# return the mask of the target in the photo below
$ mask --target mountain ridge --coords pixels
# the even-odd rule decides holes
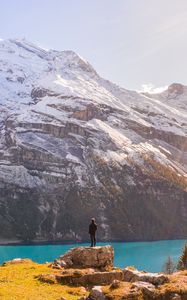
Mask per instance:
[[[93,215],[97,215],[100,226],[99,239],[145,239],[178,238],[187,236],[186,224],[187,208],[186,198],[187,186],[187,117],[186,113],[187,101],[187,86],[173,84],[165,91],[160,94],[144,94],[124,89],[113,83],[100,77],[90,64],[72,51],[45,50],[23,40],[0,41],[0,95],[1,99],[0,134],[0,225],[7,227],[7,232],[2,234],[2,239],[16,237],[25,240],[59,240],[84,240],[87,236],[86,224]],[[135,213],[134,209],[138,206],[141,201],[139,212]],[[178,223],[180,219],[182,223],[181,228]],[[145,216],[145,220],[138,221]]]

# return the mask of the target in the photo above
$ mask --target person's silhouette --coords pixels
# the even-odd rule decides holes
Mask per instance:
[[[95,223],[95,219],[93,218],[92,217],[91,222],[89,226],[89,231],[91,242],[91,247],[97,246],[96,245],[96,238],[97,224]]]

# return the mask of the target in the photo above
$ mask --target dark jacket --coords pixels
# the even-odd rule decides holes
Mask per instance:
[[[96,232],[97,228],[97,224],[93,222],[89,225],[89,233],[90,235],[94,235]]]

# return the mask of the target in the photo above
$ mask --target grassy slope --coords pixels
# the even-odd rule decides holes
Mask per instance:
[[[0,267],[0,299],[3,300],[45,300],[43,299],[52,300],[60,300],[62,296],[69,300],[76,300],[82,296],[83,296],[79,287],[70,287],[61,285],[56,283],[52,284],[43,283],[39,281],[36,277],[42,273],[55,273],[54,269],[49,268],[47,264],[41,265],[34,263],[26,263],[22,264],[9,265]]]
[[[75,300],[85,295],[81,288],[82,287],[73,287],[62,285],[51,280],[51,283],[44,283],[37,279],[37,276],[43,274],[53,274],[58,273],[61,271],[49,268],[49,264],[40,265],[33,262],[26,262],[21,264],[10,264],[0,267],[0,300],[5,300],[61,300],[63,296],[66,300]],[[187,299],[187,271],[183,271],[169,276],[170,282],[163,285],[156,289],[154,296],[156,300],[167,300],[171,299],[171,295],[177,293],[181,295],[183,300]],[[121,282],[120,287],[112,291],[109,285],[102,288],[108,300],[118,300],[127,299],[140,300],[144,299],[143,295],[141,291],[133,293],[131,283]]]

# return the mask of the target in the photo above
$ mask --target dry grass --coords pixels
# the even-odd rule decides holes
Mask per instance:
[[[177,272],[172,275],[168,275],[170,282],[161,286],[157,289],[156,295],[162,296],[163,295],[169,295],[176,293],[181,295],[185,298],[183,299],[187,299],[187,271],[183,271],[181,272]]]
[[[32,262],[28,263],[8,265],[0,267],[0,299],[3,300],[56,300],[60,300],[62,296],[68,300],[76,300],[84,295],[80,287],[72,287],[66,286],[56,283],[44,283],[38,280],[36,277],[43,273],[53,274],[55,273],[59,273],[59,270],[55,270],[48,267],[50,266],[46,264],[40,265]]]

